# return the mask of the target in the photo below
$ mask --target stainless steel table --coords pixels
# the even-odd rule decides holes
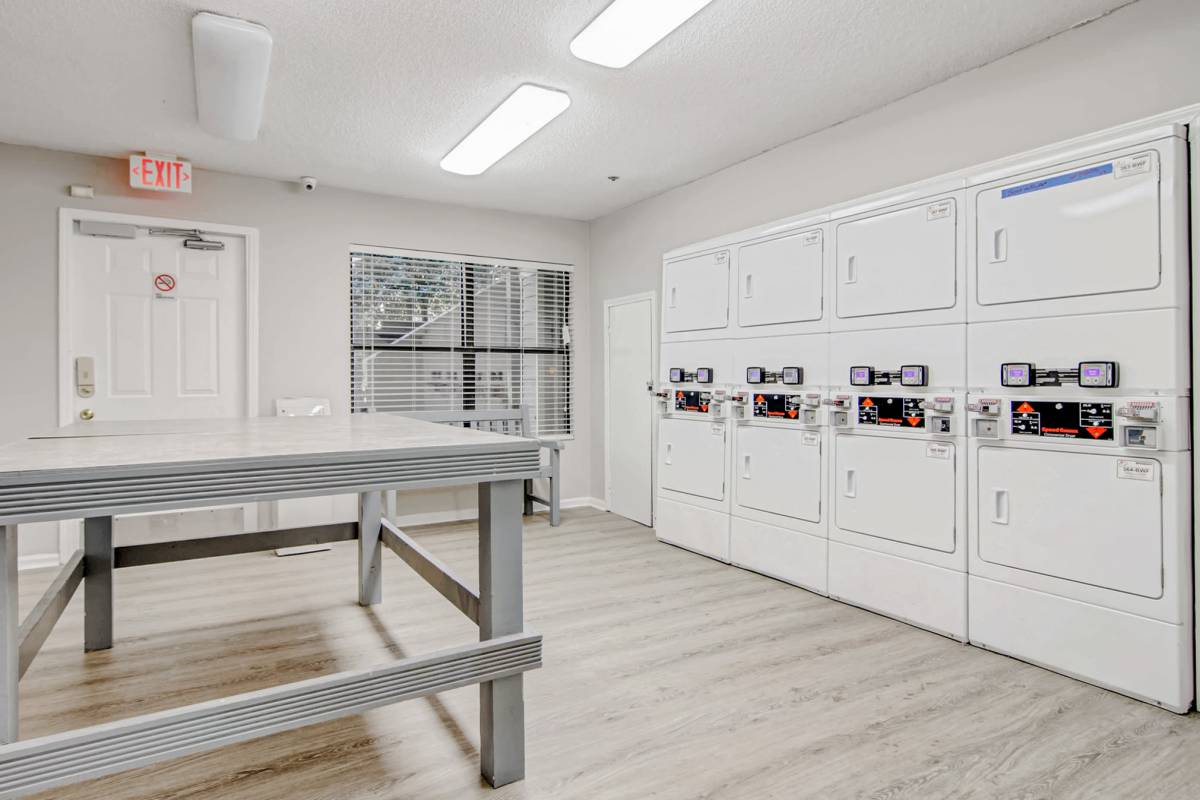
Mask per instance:
[[[89,423],[63,428],[0,448],[0,797],[12,797],[207,750],[466,685],[480,684],[481,771],[494,787],[524,776],[523,672],[541,666],[541,637],[524,629],[522,602],[522,482],[540,473],[537,441],[383,415],[354,415],[347,418],[288,418],[130,423]],[[480,627],[479,642],[393,662],[371,669],[345,672],[30,740],[18,741],[18,683],[78,587],[84,585],[85,650],[113,647],[113,571],[124,567],[355,539],[359,552],[358,599],[363,606],[381,602],[382,548],[389,548]],[[358,522],[114,548],[112,515],[351,492],[360,494]],[[382,516],[382,493],[388,489],[479,483],[479,588],[477,592]],[[17,523],[84,518],[84,545],[66,563],[41,600],[23,621],[18,618]]]

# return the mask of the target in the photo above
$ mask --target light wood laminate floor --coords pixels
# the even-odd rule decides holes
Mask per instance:
[[[657,542],[650,530],[611,515],[580,509],[564,513],[564,526],[552,530],[540,516],[526,523],[527,624],[545,634],[545,668],[527,675],[528,779],[494,792],[479,780],[477,689],[471,687],[43,794],[43,799],[318,800],[652,798],[1167,798],[1200,797],[1200,718],[1179,716],[995,654],[991,654]],[[384,555],[384,604],[369,612],[355,605],[355,546],[348,542],[327,553],[286,558],[263,554],[121,570],[116,575],[116,637],[113,651],[82,654],[82,592],[78,595],[21,684],[21,735],[29,737],[372,664],[475,639],[477,630],[388,551]],[[475,579],[475,523],[421,529],[419,539],[460,574]],[[22,601],[30,607],[51,574],[22,573]]]

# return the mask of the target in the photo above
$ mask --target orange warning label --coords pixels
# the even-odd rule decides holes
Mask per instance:
[[[1015,410],[1019,413],[1031,413],[1035,411],[1034,407],[1027,402],[1024,402]]]

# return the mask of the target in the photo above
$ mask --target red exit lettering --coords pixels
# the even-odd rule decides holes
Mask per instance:
[[[146,154],[142,156],[130,156],[130,184],[133,188],[156,191],[191,193],[191,166],[189,162]]]

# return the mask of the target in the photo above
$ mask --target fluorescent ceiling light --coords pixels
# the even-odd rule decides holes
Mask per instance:
[[[564,92],[524,83],[459,143],[439,164],[444,170],[464,175],[477,175],[482,173],[567,109],[570,104],[570,97]]]
[[[200,126],[209,133],[233,140],[253,141],[257,138],[262,118],[272,45],[272,36],[265,27],[239,19],[203,12],[193,16],[192,31],[197,107]]]
[[[570,43],[570,50],[577,58],[611,68],[622,68],[627,66],[711,2],[713,0],[614,0],[607,8]]]

